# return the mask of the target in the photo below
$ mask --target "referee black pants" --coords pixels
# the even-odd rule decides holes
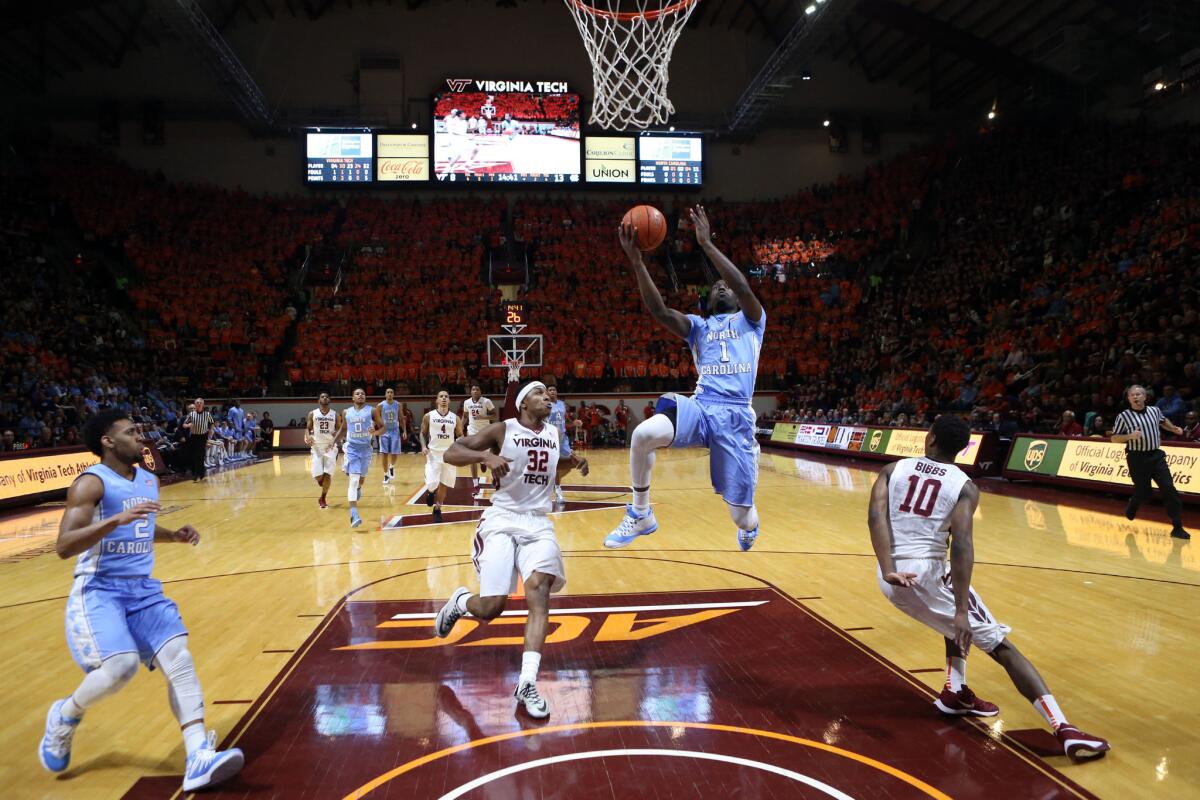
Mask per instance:
[[[195,479],[202,479],[206,477],[206,471],[205,462],[208,436],[204,435],[193,435],[188,438],[187,443],[188,467]]]
[[[1131,478],[1135,490],[1130,504],[1133,511],[1152,496],[1151,480],[1158,485],[1169,517],[1176,526],[1182,526],[1180,497],[1175,487],[1164,453],[1160,448],[1152,451],[1127,451],[1126,456]]]

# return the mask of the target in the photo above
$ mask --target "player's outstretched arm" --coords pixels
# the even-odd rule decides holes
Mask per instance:
[[[565,459],[559,459],[556,471],[556,479],[561,477],[568,473],[573,469],[578,469],[583,476],[588,476],[590,468],[587,459],[573,452],[569,458]]]
[[[889,510],[889,480],[894,468],[892,463],[881,470],[872,488],[868,516],[868,524],[873,548],[882,573],[886,582],[898,586],[911,586],[916,577],[915,573],[897,573],[892,552],[893,540]]]
[[[711,226],[703,206],[698,205],[689,211],[690,218],[695,228],[697,241],[722,278],[736,296],[746,319],[756,324],[763,316],[763,307],[751,288],[747,279],[742,273],[715,245],[712,240]]]
[[[649,274],[637,245],[637,228],[623,223],[618,230],[621,246],[629,259],[637,280],[640,293],[647,308],[654,319],[669,330],[682,338],[687,338],[691,329],[691,324],[687,317],[678,311],[667,307]]]
[[[93,522],[96,508],[103,496],[103,482],[93,474],[85,474],[76,480],[69,489],[65,511],[61,519],[56,545],[57,554],[63,559],[83,553],[104,537],[120,526],[147,519],[161,510],[160,504],[156,502],[141,503],[98,522]]]
[[[964,485],[957,503],[950,516],[951,544],[950,566],[955,602],[955,641],[965,658],[971,643],[971,635],[968,614],[971,582],[973,567],[973,518],[979,499],[978,487],[971,481],[967,481]]]
[[[456,466],[468,466],[474,464],[482,464],[492,471],[495,477],[502,477],[508,473],[510,460],[497,454],[502,447],[506,425],[502,423],[493,423],[479,433],[457,439],[444,454],[443,459],[446,463]]]

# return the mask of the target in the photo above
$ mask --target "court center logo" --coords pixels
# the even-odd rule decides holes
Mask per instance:
[[[447,83],[451,91],[457,93],[463,92],[472,82],[473,79],[466,79],[456,78],[454,79],[447,79]]]
[[[1045,458],[1048,447],[1048,442],[1044,440],[1035,440],[1029,444],[1024,460],[1024,464],[1027,469],[1034,472],[1041,465]]]

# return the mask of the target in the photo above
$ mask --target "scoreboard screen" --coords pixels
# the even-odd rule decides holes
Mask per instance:
[[[674,186],[700,186],[703,182],[703,139],[698,136],[638,136],[639,184]]]
[[[318,132],[308,131],[306,135],[306,156],[307,160],[306,183],[371,183],[373,176],[373,134],[368,131]]]

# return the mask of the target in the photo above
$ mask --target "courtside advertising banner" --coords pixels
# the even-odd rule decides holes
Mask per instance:
[[[1132,487],[1123,445],[1100,439],[1085,438],[1067,439],[1021,434],[1016,437],[1006,465],[1006,471],[1010,477],[1024,477],[1052,482],[1056,479],[1065,479],[1099,486]],[[1176,487],[1181,494],[1200,498],[1200,448],[1164,442],[1162,448]]]

